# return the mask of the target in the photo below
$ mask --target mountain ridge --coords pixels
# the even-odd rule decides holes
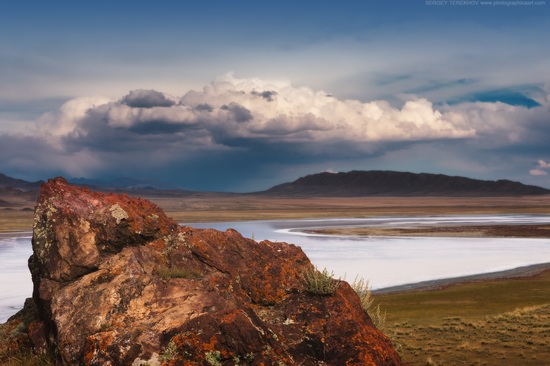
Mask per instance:
[[[483,196],[513,196],[550,194],[550,190],[540,187],[504,179],[495,181],[474,179],[465,177],[440,174],[403,172],[378,170],[364,171],[353,170],[349,172],[335,173],[326,172],[309,175],[299,178],[294,181],[277,185],[265,191],[257,192],[255,194],[274,196],[306,196],[310,197],[321,196],[349,197],[358,196],[466,196],[470,197]]]
[[[541,195],[550,194],[549,189],[504,179],[494,181],[476,179],[465,177],[440,174],[403,172],[384,170],[372,170],[368,171],[354,170],[353,171],[336,173],[322,172],[301,177],[292,182],[288,182],[276,185],[266,190],[246,193],[216,192],[208,192],[194,191],[167,185],[149,185],[144,183],[159,183],[152,181],[147,181],[132,180],[128,178],[110,181],[76,178],[69,180],[71,183],[102,191],[124,193],[135,195],[170,197],[214,195],[249,195],[272,196],[307,197],[402,196],[435,196],[464,197]],[[10,177],[0,172],[0,199],[7,201],[26,199],[35,200],[42,181],[32,182]]]
[[[0,173],[0,188],[15,188],[24,191],[34,190],[38,190],[43,181],[30,182],[21,179],[13,178],[4,174]]]

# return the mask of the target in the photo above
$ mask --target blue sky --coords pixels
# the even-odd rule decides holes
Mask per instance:
[[[297,2],[219,1],[93,1],[19,1],[2,1],[0,13],[0,172],[25,179],[44,179],[55,175],[106,179],[130,177],[163,181],[191,189],[245,191],[258,190],[314,172],[380,169],[440,173],[484,179],[510,179],[550,188],[550,46],[550,4],[527,1],[474,2],[386,1]]]

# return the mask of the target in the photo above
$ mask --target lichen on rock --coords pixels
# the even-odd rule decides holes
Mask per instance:
[[[121,221],[129,218],[128,214],[117,204],[113,204],[108,210],[112,213],[111,214],[115,219],[117,224],[120,224]]]
[[[375,328],[363,309],[356,294],[346,282],[341,282],[329,296],[318,296],[305,290],[304,275],[314,268],[303,251],[296,245],[246,239],[234,230],[221,231],[180,227],[151,202],[122,195],[99,193],[69,185],[63,178],[57,178],[44,184],[36,207],[32,255],[29,262],[34,284],[33,300],[37,307],[50,351],[59,365],[236,365],[400,365],[401,361],[388,338]]]

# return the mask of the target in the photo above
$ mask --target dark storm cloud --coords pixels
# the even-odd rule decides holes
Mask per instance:
[[[76,175],[83,174],[95,170],[98,165],[98,161],[87,152],[83,152],[79,150],[73,153],[65,149],[60,149],[46,141],[43,137],[18,134],[8,135],[0,134],[0,155],[3,157],[0,165],[0,172],[30,180],[38,180],[59,175],[65,175],[69,173]]]
[[[164,120],[145,120],[126,126],[112,126],[105,110],[90,110],[85,118],[80,121],[79,128],[80,133],[70,134],[62,138],[64,145],[69,151],[77,151],[86,148],[96,151],[117,153],[124,152],[169,150],[187,145],[193,145],[193,140],[200,140],[204,134],[198,127],[190,124],[175,123]]]
[[[213,112],[214,111],[214,107],[206,103],[201,103],[203,104],[199,104],[194,107],[194,110],[197,111],[201,112],[202,111],[209,112]]]
[[[278,93],[275,91],[265,91],[261,92],[253,91],[251,93],[252,95],[261,97],[268,101],[273,101],[275,97]]]
[[[175,102],[167,98],[163,93],[153,90],[148,90],[140,89],[136,90],[130,91],[128,95],[124,96],[121,101],[125,104],[131,107],[138,108],[168,107],[175,105]]]
[[[230,112],[235,121],[240,122],[247,122],[253,119],[253,115],[252,115],[251,111],[239,104],[234,102],[233,102],[228,105],[225,105],[221,106],[221,110],[226,110]]]
[[[171,134],[183,131],[187,127],[184,125],[172,123],[167,123],[163,121],[148,121],[132,126],[127,130],[138,134],[148,135],[165,134]]]

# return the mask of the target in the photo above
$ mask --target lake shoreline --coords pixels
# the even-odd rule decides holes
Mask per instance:
[[[524,278],[527,279],[533,277],[550,270],[550,262],[518,267],[507,270],[456,277],[424,281],[420,282],[394,286],[378,289],[372,291],[374,295],[378,295],[395,294],[409,292],[423,292],[440,290],[451,286],[479,282],[514,279]]]
[[[302,230],[306,233],[326,235],[361,236],[414,237],[425,237],[492,238],[550,238],[550,224],[493,224],[491,225],[446,225],[419,227],[399,227],[391,228],[369,227],[340,227]]]
[[[17,231],[11,232],[7,231],[9,232],[0,232],[0,239],[20,238],[23,237],[32,237],[33,234],[32,231]]]
[[[392,286],[373,290],[373,294],[392,294],[408,292],[431,291],[436,291],[454,285],[495,280],[500,280],[516,278],[526,278],[534,276],[546,271],[550,270],[550,262],[524,266],[496,272],[485,273],[423,281],[414,283]],[[0,239],[28,237],[32,237],[32,231],[14,231],[10,232],[0,232]],[[314,232],[320,234],[327,234],[327,231],[334,229],[322,229],[318,230],[299,230],[305,232]],[[531,225],[516,225],[519,233],[526,233],[525,226]],[[515,225],[488,225],[483,228],[492,227],[502,227],[507,226],[512,227]],[[425,233],[430,229],[426,227],[420,229]],[[434,232],[433,235],[424,235],[427,237],[439,236]],[[461,226],[455,226],[452,228],[460,230]],[[341,230],[350,230],[355,228],[345,228]],[[358,229],[371,230],[371,228],[360,228]],[[534,238],[530,234],[523,237],[529,237]],[[395,236],[393,235],[379,235],[382,236]],[[549,225],[536,225],[546,227]],[[513,237],[520,237],[515,235]]]

